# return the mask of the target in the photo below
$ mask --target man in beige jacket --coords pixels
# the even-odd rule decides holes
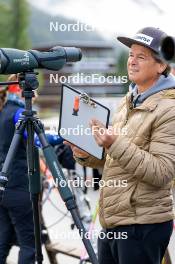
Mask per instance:
[[[103,175],[102,179],[105,183],[105,186],[101,188],[99,206],[100,204],[99,216],[101,224],[103,228],[103,235],[99,235],[98,256],[100,264],[160,264],[170,239],[173,227],[173,220],[174,214],[173,210],[172,183],[175,172],[175,78],[169,74],[169,66],[159,58],[159,48],[162,38],[167,35],[160,30],[152,27],[148,27],[139,31],[134,38],[118,37],[118,40],[130,48],[127,66],[129,79],[132,82],[129,91],[122,101],[118,111],[114,117],[112,134],[111,130],[107,129],[97,120],[91,120],[91,126],[96,128],[94,136],[98,145],[104,147],[106,151],[105,159],[101,161],[96,159],[74,146],[72,148],[75,158],[80,164],[93,167],[99,167],[104,165]],[[122,133],[124,128],[127,133]]]

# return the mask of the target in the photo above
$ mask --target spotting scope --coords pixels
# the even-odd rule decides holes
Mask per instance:
[[[29,71],[40,68],[44,68],[50,70],[58,71],[59,70],[68,62],[73,62],[80,61],[82,57],[82,54],[80,49],[79,48],[71,47],[66,47],[56,46],[46,51],[30,50],[27,51],[9,48],[0,48],[0,74],[15,74],[17,73]]]

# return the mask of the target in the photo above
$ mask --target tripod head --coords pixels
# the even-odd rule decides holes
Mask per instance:
[[[26,99],[32,99],[32,97],[35,97],[34,90],[36,90],[38,88],[39,84],[37,77],[38,73],[33,71],[31,71],[29,72],[20,73],[18,77],[18,82],[22,90],[22,97],[24,97],[26,101]]]
[[[29,115],[30,112],[30,115],[33,115],[37,112],[33,111],[32,110],[32,98],[35,97],[34,89],[35,90],[38,88],[39,84],[37,77],[38,73],[31,70],[32,71],[23,72],[19,74],[18,75],[18,81],[14,81],[0,82],[0,85],[8,85],[19,84],[19,85],[22,90],[22,97],[24,97],[25,101],[25,110],[27,110],[22,113],[25,115]],[[25,112],[28,111],[28,114]]]
[[[29,71],[27,72],[23,72],[18,75],[18,82],[20,86],[24,93],[24,91],[33,91],[37,89],[39,85],[39,83],[37,79],[37,77],[38,73],[33,71]]]

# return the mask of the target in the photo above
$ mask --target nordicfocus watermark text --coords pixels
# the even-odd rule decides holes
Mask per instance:
[[[74,179],[61,180],[60,183],[56,178],[56,181],[53,180],[53,185],[58,188],[59,186],[62,187],[67,187],[65,186],[72,188],[82,188],[87,187],[87,188],[91,187],[94,188],[96,184],[99,184],[100,189],[101,188],[105,187],[114,188],[126,188],[128,184],[127,181],[128,180],[112,180],[112,179],[104,181],[105,180],[100,180],[100,182],[98,178],[93,178],[89,180],[85,180],[79,177],[78,177]]]
[[[84,127],[83,125],[77,125],[76,127],[62,128],[59,130],[59,126],[55,124],[49,124],[47,127],[47,132],[50,133],[57,135],[58,131],[58,130],[60,131],[59,132],[60,136],[64,137],[65,136],[85,136],[83,135],[89,136],[93,136],[97,131],[100,135],[104,135],[106,132],[106,128],[100,128],[97,126],[93,126],[92,128],[88,127]],[[117,135],[115,136],[122,135],[127,135],[128,133],[128,127],[126,126],[119,128],[110,126],[107,130],[108,135]]]
[[[80,23],[82,22],[78,21],[75,23],[69,23],[67,24],[63,23],[59,23],[57,20],[56,22],[50,21],[50,29],[51,33],[53,31],[59,32],[58,31],[66,32],[65,31],[71,32],[69,31],[76,32],[80,32],[87,31],[85,32],[95,31],[95,28],[91,25],[84,23]]]
[[[64,83],[85,84],[120,84],[124,83],[123,84],[128,82],[128,80],[127,76],[112,76],[114,75],[106,76],[100,75],[97,73],[86,75],[88,74],[82,73],[78,73],[74,75],[65,76],[61,76],[58,74],[50,74],[50,84],[55,83],[59,83],[66,84]]]
[[[59,232],[61,231],[56,232],[52,230],[50,230],[50,235],[51,239],[56,240],[56,239],[76,240],[82,239],[84,238],[89,239],[93,241],[97,240],[97,238],[104,239],[109,239],[113,240],[114,239],[121,240],[119,239],[124,240],[128,239],[128,235],[127,232],[115,232],[110,231],[106,232],[100,231],[100,232],[96,229],[91,232],[87,231],[84,234],[82,230],[80,230],[80,234],[77,230],[77,232]]]
[[[109,135],[127,135],[127,127],[120,128],[114,127],[108,127],[108,129],[102,127],[94,126],[92,128],[88,127],[84,127],[83,125],[76,125],[78,126],[71,128],[73,127],[65,128],[61,128],[59,132],[62,137],[69,135],[67,136],[81,136],[85,135],[87,136],[91,136],[95,135],[98,131],[98,134],[103,136],[104,135],[107,133]]]

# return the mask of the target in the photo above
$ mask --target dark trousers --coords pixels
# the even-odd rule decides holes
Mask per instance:
[[[121,226],[111,229],[102,229],[98,239],[98,254],[99,264],[157,264],[161,264],[162,259],[169,242],[173,229],[173,221],[163,222],[165,223],[153,224],[140,224]]]
[[[18,264],[35,264],[35,244],[34,233],[33,218],[32,207],[29,194],[28,192],[19,190],[11,190],[7,189],[4,195],[3,201],[0,207],[0,263],[5,264],[7,256],[8,256],[9,250],[14,241],[14,236],[15,234],[17,239],[17,243],[20,248],[19,255]]]

